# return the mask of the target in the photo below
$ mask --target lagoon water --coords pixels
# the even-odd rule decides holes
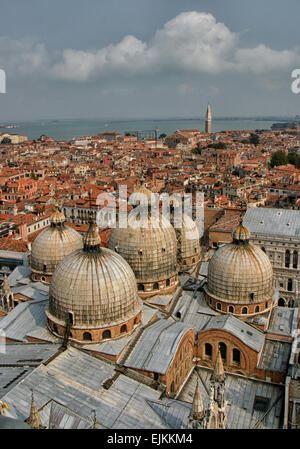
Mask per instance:
[[[27,135],[31,139],[37,139],[43,134],[48,136],[57,140],[70,140],[73,138],[78,138],[84,136],[92,136],[105,131],[116,132],[123,134],[136,131],[140,132],[157,129],[159,134],[164,133],[168,135],[180,129],[198,129],[203,131],[205,123],[203,119],[162,119],[152,120],[148,119],[144,120],[116,121],[89,119],[68,119],[62,120],[43,120],[27,122],[16,122],[17,129],[0,129],[0,132],[7,132]],[[218,132],[228,130],[244,130],[269,129],[275,121],[256,119],[231,119],[222,118],[213,120],[212,125],[212,132]],[[143,134],[147,138],[149,133]]]

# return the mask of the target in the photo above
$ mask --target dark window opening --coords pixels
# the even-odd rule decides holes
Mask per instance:
[[[144,291],[144,285],[142,284],[138,284],[138,290],[140,291]]]
[[[285,267],[289,267],[290,263],[290,251],[287,249],[285,253]]]
[[[292,291],[293,289],[293,281],[292,279],[288,279],[288,283],[287,288],[288,291]]]
[[[234,307],[233,306],[229,306],[228,312],[229,311],[230,313],[234,313]]]
[[[73,317],[73,312],[69,312],[68,315],[68,319],[70,324],[73,325],[73,320],[74,322]]]
[[[278,302],[278,306],[283,307],[285,307],[285,300],[283,298],[279,298]]]
[[[111,338],[111,334],[110,330],[105,330],[102,335],[103,340],[104,339]]]
[[[233,351],[233,362],[238,363],[236,364],[240,364],[240,358],[241,354],[239,350],[234,348]]]
[[[159,287],[158,283],[154,283],[153,286],[153,290],[158,290],[159,288]]]
[[[293,268],[297,268],[298,266],[298,252],[295,250],[293,254]]]
[[[254,410],[265,413],[268,409],[270,400],[271,399],[259,396],[255,396],[254,404],[253,406],[253,410]]]
[[[259,311],[259,306],[256,306],[255,309],[255,313],[258,313]]]
[[[127,332],[127,326],[126,325],[122,325],[120,331],[120,333],[124,333]]]
[[[210,358],[212,358],[212,345],[208,343],[206,343],[205,346],[205,355],[209,357]]]
[[[242,314],[247,314],[248,312],[248,311],[247,307],[243,307],[242,310]]]
[[[219,303],[217,303],[217,309],[220,310],[221,310],[221,304]]]
[[[226,361],[227,351],[227,347],[225,343],[221,342],[219,345],[219,347],[222,359],[225,361]]]
[[[92,341],[92,337],[90,333],[89,332],[85,332],[83,335],[83,339],[86,341]]]

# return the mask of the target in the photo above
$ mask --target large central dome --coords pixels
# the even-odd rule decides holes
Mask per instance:
[[[137,293],[135,277],[130,267],[123,258],[111,250],[104,248],[100,248],[100,238],[97,226],[91,224],[84,243],[84,248],[75,251],[63,259],[54,272],[50,286],[49,298],[48,323],[51,330],[55,333],[62,336],[65,331],[67,322],[69,321],[71,330],[71,338],[80,341],[89,340],[95,342],[107,338],[116,338],[132,331],[140,321],[141,303]]]
[[[205,289],[210,306],[221,312],[229,312],[237,315],[241,314],[246,315],[264,312],[271,306],[274,291],[273,286],[273,271],[271,263],[266,254],[258,247],[249,243],[250,234],[249,230],[240,224],[237,229],[233,232],[233,243],[222,246],[216,252],[210,261],[208,267],[207,285]]]

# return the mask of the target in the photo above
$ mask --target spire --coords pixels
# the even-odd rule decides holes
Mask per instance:
[[[9,412],[9,408],[6,402],[2,402],[0,399],[0,415],[5,415],[7,409]]]
[[[203,419],[204,415],[205,415],[202,398],[201,396],[198,378],[197,380],[196,388],[195,390],[193,402],[192,411],[192,417],[195,419],[199,420]]]
[[[32,397],[31,406],[30,415],[28,419],[28,423],[32,429],[41,429],[45,427],[42,424],[38,410],[36,404],[34,397],[33,390],[32,393]]]
[[[220,350],[219,348],[217,355],[214,371],[212,375],[212,380],[218,382],[224,382],[225,378],[225,375],[223,363]]]
[[[3,294],[7,296],[10,294],[12,294],[9,283],[8,279],[6,274],[4,274],[4,278],[2,288]]]
[[[99,423],[97,421],[96,411],[94,410],[93,426],[93,429],[99,429]]]

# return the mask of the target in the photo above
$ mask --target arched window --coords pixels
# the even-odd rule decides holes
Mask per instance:
[[[212,358],[212,345],[210,343],[206,343],[205,346],[205,356],[208,356],[206,357]]]
[[[42,275],[41,279],[44,283],[46,280],[47,279],[43,276]]]
[[[221,310],[221,304],[220,303],[216,303],[218,304],[216,305],[218,310]]]
[[[254,293],[252,293],[254,292],[250,293],[250,299],[253,300],[254,300]]]
[[[242,310],[242,314],[247,314],[248,312],[248,311],[247,307],[243,307]]]
[[[90,333],[88,332],[84,332],[83,337],[84,340],[87,341],[92,341],[92,337]]]
[[[285,300],[283,298],[279,298],[278,302],[278,306],[283,307],[285,307]]]
[[[262,250],[263,251],[266,253],[266,251],[264,247],[261,248]]]
[[[234,307],[233,306],[229,306],[228,310],[230,314],[231,313],[234,313]]]
[[[285,253],[285,267],[289,267],[290,263],[290,251],[288,248]]]
[[[221,342],[219,345],[219,347],[222,359],[225,361],[226,361],[227,351],[227,347],[225,343]]]
[[[192,263],[195,263],[195,258],[193,258],[192,261]]]
[[[256,306],[255,309],[255,313],[258,313],[260,310],[259,306]]]
[[[166,285],[167,287],[170,286],[170,279],[167,279],[166,281]]]
[[[158,283],[154,283],[153,286],[153,290],[158,290],[159,288],[159,287]]]
[[[240,358],[241,354],[239,350],[235,348],[233,350],[233,362],[237,364],[240,364]]]
[[[298,252],[295,250],[293,254],[293,268],[297,268],[298,266]]]
[[[124,325],[122,325],[120,329],[120,333],[124,333],[127,332],[127,327],[125,323]]]
[[[47,267],[45,263],[43,266],[43,272],[46,272],[47,271]]]
[[[53,330],[57,335],[58,333],[58,329],[56,324],[54,324],[53,326]]]
[[[110,330],[105,330],[102,335],[102,338],[105,339],[111,338],[111,334]]]
[[[142,284],[138,284],[138,290],[140,291],[144,291],[144,285]]]
[[[135,326],[138,322],[137,318],[135,318],[134,320],[134,324]]]
[[[293,281],[292,279],[288,279],[287,289],[288,291],[292,291],[293,289]]]

